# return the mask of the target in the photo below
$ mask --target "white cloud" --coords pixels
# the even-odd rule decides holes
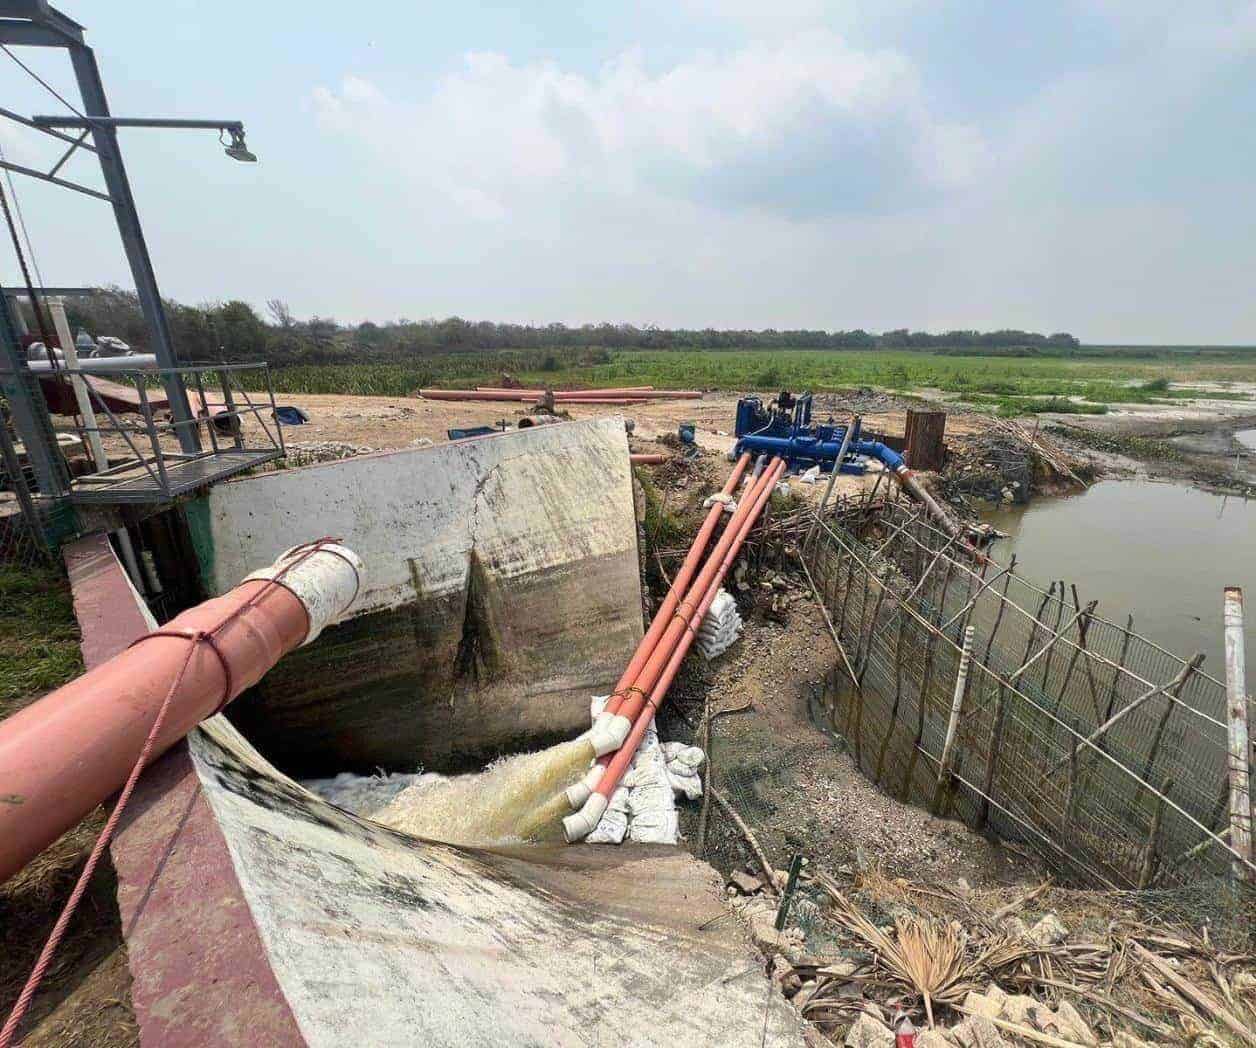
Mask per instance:
[[[403,160],[455,205],[480,218],[500,219],[533,202],[537,192],[574,191],[621,194],[645,190],[701,198],[706,177],[717,176],[738,204],[775,211],[790,189],[759,172],[751,186],[735,186],[741,169],[773,164],[781,154],[795,158],[783,180],[829,180],[845,159],[859,161],[858,181],[870,186],[892,182],[928,192],[965,185],[982,168],[987,150],[978,129],[937,121],[911,61],[895,51],[860,51],[832,32],[820,30],[778,42],[753,44],[727,53],[701,52],[663,71],[652,72],[638,49],[623,53],[590,77],[549,63],[515,64],[501,54],[474,52],[465,55],[460,68],[439,79],[428,98],[415,102],[392,100],[360,77],[347,77],[338,89],[317,88],[313,100],[322,125],[337,134],[365,139],[381,152]],[[832,206],[839,206],[850,194],[832,193]],[[894,170],[865,170],[874,161]]]

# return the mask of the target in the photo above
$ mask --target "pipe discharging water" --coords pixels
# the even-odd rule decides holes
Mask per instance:
[[[564,791],[584,775],[595,756],[592,744],[584,736],[543,750],[501,758],[481,772],[411,785],[374,816],[374,820],[399,831],[448,844],[481,846],[526,843],[559,843],[563,840],[562,819],[571,810]]]

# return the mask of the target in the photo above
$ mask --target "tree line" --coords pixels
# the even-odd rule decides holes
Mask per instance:
[[[169,300],[166,307],[171,333],[180,358],[187,361],[267,361],[276,366],[360,361],[403,362],[418,356],[483,350],[582,349],[608,351],[614,349],[685,350],[790,349],[902,349],[1013,355],[1061,355],[1079,349],[1079,339],[1068,333],[1043,334],[1012,329],[994,331],[958,330],[938,334],[900,329],[877,333],[864,331],[786,330],[672,329],[628,324],[532,325],[465,320],[459,317],[342,324],[329,317],[296,318],[283,300],[271,299],[263,317],[250,304],[236,300],[192,306]],[[85,328],[92,336],[115,335],[139,350],[147,349],[147,333],[135,293],[111,287],[91,297],[69,300],[67,310],[73,331]]]

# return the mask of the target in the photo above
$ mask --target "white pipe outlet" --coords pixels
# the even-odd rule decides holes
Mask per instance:
[[[564,833],[567,843],[574,843],[588,836],[599,823],[608,806],[608,799],[598,793],[593,793],[580,810],[564,818],[563,823]]]
[[[311,552],[308,544],[291,548],[278,556],[272,565],[249,575],[245,581],[276,578],[300,600],[309,615],[309,629],[301,646],[309,644],[329,625],[334,625],[345,617],[359,595],[364,569],[362,561],[351,549],[334,543],[328,543]]]
[[[598,762],[595,762],[581,780],[568,787],[565,792],[569,804],[573,811],[580,809],[594,792],[605,772],[605,766]]]
[[[599,757],[619,749],[627,738],[632,726],[632,721],[627,717],[620,714],[608,714],[604,712],[598,716],[588,734],[588,738],[594,748],[595,755]]]

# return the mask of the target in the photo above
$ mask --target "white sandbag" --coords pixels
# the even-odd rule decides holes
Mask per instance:
[[[621,786],[614,791],[607,808],[597,826],[585,839],[585,843],[619,844],[624,840],[628,829],[628,789]]]
[[[736,640],[740,634],[743,624],[734,599],[726,590],[720,589],[699,626],[696,632],[696,644],[702,655],[709,661],[726,651]]]

